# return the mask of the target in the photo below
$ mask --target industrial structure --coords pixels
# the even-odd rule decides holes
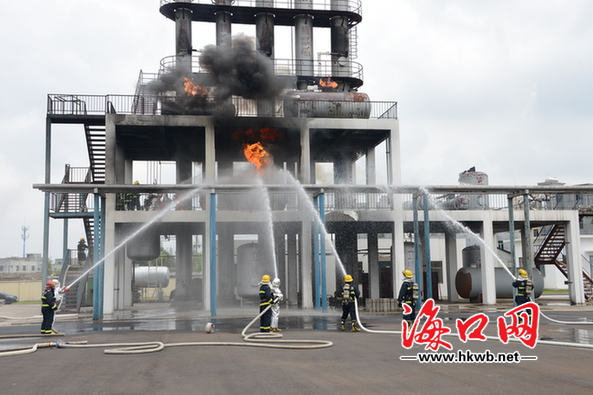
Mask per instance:
[[[50,219],[63,219],[67,243],[67,220],[83,219],[91,252],[85,268],[92,268],[94,316],[98,318],[133,305],[134,262],[151,260],[159,257],[161,236],[175,236],[176,276],[175,304],[201,305],[215,316],[219,306],[233,306],[255,294],[261,274],[274,274],[283,280],[285,297],[289,304],[326,309],[326,295],[332,294],[344,273],[352,274],[370,299],[392,298],[400,282],[399,274],[406,266],[406,242],[413,242],[415,273],[431,272],[430,234],[444,233],[447,251],[443,272],[450,300],[459,300],[453,284],[459,268],[460,234],[468,229],[479,234],[486,247],[480,249],[480,273],[464,281],[480,282],[479,302],[496,304],[495,257],[486,250],[495,248],[495,233],[522,230],[524,265],[533,265],[531,228],[552,225],[557,238],[562,240],[549,263],[554,265],[561,251],[566,252],[566,274],[571,283],[570,293],[573,303],[584,303],[585,297],[578,252],[578,209],[538,209],[528,201],[534,190],[488,186],[485,175],[472,169],[460,177],[461,187],[401,187],[399,132],[396,102],[375,102],[359,90],[363,84],[363,66],[356,62],[356,25],[362,21],[361,0],[331,0],[319,3],[309,0],[160,0],[160,13],[175,24],[175,53],[162,59],[158,73],[140,73],[135,94],[102,96],[54,94],[48,96],[45,183],[33,186],[45,192],[44,260],[47,266]],[[86,137],[90,165],[88,169],[66,167],[64,178],[57,183],[50,179],[52,125],[78,124]],[[145,162],[174,161],[176,176],[175,184],[160,184],[156,179],[136,184],[133,174],[135,164]],[[279,26],[292,28],[293,58],[281,60],[275,56],[275,28]],[[213,23],[216,30],[216,45],[202,44],[198,51],[192,39],[192,23]],[[317,58],[313,48],[316,33],[329,30],[331,51]],[[232,35],[234,25],[253,25],[256,33],[254,40]],[[321,184],[317,173],[321,165],[332,170],[332,183]],[[540,193],[575,193],[569,188],[538,186]],[[237,247],[236,238],[242,235],[255,235],[257,243]],[[379,239],[389,240],[388,259],[379,259]],[[386,167],[378,169],[376,154],[378,146],[384,145]],[[365,237],[366,273],[360,260],[359,237]],[[196,239],[199,243],[202,266],[198,277],[195,272]],[[423,280],[426,296],[431,296],[432,275]],[[387,174],[387,185],[376,185],[378,171]],[[357,163],[364,162],[365,176],[356,175]],[[450,226],[451,222],[464,224],[466,230]],[[79,267],[75,275],[88,275]]]

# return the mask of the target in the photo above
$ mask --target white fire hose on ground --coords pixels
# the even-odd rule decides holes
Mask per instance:
[[[243,330],[241,334],[245,342],[195,342],[165,343],[157,341],[151,342],[121,343],[87,344],[87,341],[79,342],[60,342],[38,343],[32,346],[18,347],[7,349],[0,349],[0,357],[27,354],[35,352],[39,348],[47,348],[51,347],[64,348],[109,348],[104,350],[104,354],[143,354],[157,352],[162,350],[167,347],[210,346],[262,347],[267,348],[298,349],[314,349],[332,347],[333,343],[329,341],[317,340],[280,340],[283,334],[261,332],[247,335],[246,332],[252,324],[258,320],[273,305],[270,305],[257,315]],[[12,335],[12,337],[26,337],[32,335]]]

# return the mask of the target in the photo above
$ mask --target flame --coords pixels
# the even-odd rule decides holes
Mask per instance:
[[[319,81],[319,85],[322,87],[336,88],[338,87],[338,83],[334,81],[330,80],[332,79],[328,77],[326,80],[320,79]]]
[[[258,171],[262,172],[265,166],[271,164],[271,158],[270,154],[266,152],[260,142],[252,144],[243,144],[244,154],[247,160],[255,165]]]
[[[259,140],[265,142],[271,142],[275,141],[280,138],[281,134],[279,130],[274,128],[265,127],[254,131],[253,129],[243,130],[234,130],[231,135],[233,139],[238,140],[240,139],[250,141],[254,141]]]
[[[270,128],[264,128],[260,129],[260,137],[262,140],[271,142],[276,140],[280,137],[280,133],[278,129]]]
[[[204,97],[206,94],[206,88],[201,86],[195,85],[192,80],[186,77],[184,77],[185,82],[184,83],[184,91],[190,96],[197,96]]]

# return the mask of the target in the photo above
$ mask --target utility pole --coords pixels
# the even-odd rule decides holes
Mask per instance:
[[[29,229],[30,228],[26,226],[22,226],[22,230],[23,232],[21,236],[21,237],[23,240],[23,258],[26,258],[26,241],[29,237],[31,235],[27,234],[27,232]]]

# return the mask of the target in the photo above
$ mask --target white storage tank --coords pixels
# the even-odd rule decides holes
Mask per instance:
[[[362,118],[366,119],[370,118],[371,108],[370,98],[367,94],[359,92],[345,92],[291,91],[285,96],[284,103],[284,108],[285,116],[290,117],[313,117],[336,118]]]
[[[143,288],[164,288],[169,285],[170,277],[170,272],[168,267],[164,266],[154,267],[156,266],[137,266],[134,270],[135,286]]]
[[[256,242],[239,246],[237,250],[237,295],[243,297],[257,297],[259,294],[259,284],[263,275],[268,274],[272,279],[274,276],[273,264],[269,261],[266,249]]]
[[[473,167],[459,174],[458,182],[462,185],[488,185],[488,174],[476,170],[475,167]],[[475,210],[483,210],[489,208],[489,199],[488,195],[480,194],[467,194],[467,198],[469,201],[464,204],[464,209]]]

